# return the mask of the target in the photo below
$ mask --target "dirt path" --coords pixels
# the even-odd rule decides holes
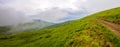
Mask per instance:
[[[103,20],[99,19],[97,19],[99,22],[111,30],[117,35],[120,37],[120,24],[117,24]]]

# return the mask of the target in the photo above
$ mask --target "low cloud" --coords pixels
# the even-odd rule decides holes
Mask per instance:
[[[24,13],[20,12],[8,7],[0,5],[0,26],[10,25],[14,24],[23,23],[21,22],[26,22],[27,21],[27,17],[25,17]]]

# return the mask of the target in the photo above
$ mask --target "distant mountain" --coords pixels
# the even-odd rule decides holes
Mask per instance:
[[[55,24],[53,23],[52,23],[44,21],[37,19],[36,19],[31,22],[26,23],[22,23],[15,25],[11,25],[9,28],[11,29],[6,33],[15,33],[20,32],[29,31],[41,29],[45,27],[47,27]]]

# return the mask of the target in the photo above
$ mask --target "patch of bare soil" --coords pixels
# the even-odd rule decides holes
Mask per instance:
[[[97,19],[99,22],[111,30],[117,35],[120,37],[120,24],[118,24],[106,21],[106,20]]]

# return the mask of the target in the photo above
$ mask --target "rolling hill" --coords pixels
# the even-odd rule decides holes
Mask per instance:
[[[120,47],[120,39],[113,30],[117,30],[115,29],[114,29],[107,28],[111,26],[104,26],[109,24],[104,24],[104,22],[101,22],[102,20],[109,23],[112,23],[120,25],[120,7],[117,8],[116,8],[100,12],[98,12],[94,14],[88,16],[81,19],[76,20],[64,23],[58,26],[52,27],[53,28],[48,28],[40,30],[37,30],[33,32],[25,32],[17,34],[7,35],[0,36],[0,47]],[[118,32],[120,31],[115,31]]]

